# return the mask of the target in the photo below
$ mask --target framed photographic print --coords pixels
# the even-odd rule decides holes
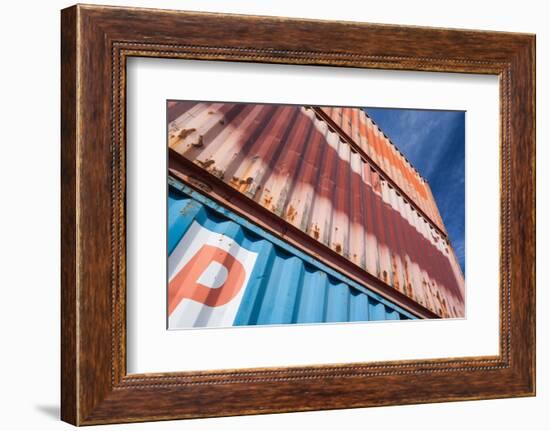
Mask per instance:
[[[535,246],[534,35],[80,5],[62,10],[62,420],[78,425],[358,407],[535,395]]]

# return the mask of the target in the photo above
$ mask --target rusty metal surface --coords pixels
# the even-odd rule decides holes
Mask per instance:
[[[403,191],[426,215],[439,229],[446,233],[445,228],[428,184],[393,143],[386,137],[384,133],[363,110],[355,108],[345,108],[323,107],[319,109],[339,127],[341,131],[349,137],[379,166],[383,169],[387,176],[397,184]]]
[[[428,185],[360,108],[327,108],[278,105],[231,103],[169,102],[168,111],[168,136],[170,148],[293,225],[398,291],[443,317],[464,317],[464,277],[444,233],[445,229]]]

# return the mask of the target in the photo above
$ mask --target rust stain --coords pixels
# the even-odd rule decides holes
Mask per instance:
[[[201,135],[199,135],[198,141],[191,144],[194,147],[198,147],[196,148],[203,147],[204,143],[203,142],[203,136]]]
[[[407,290],[407,295],[412,298],[414,299],[414,294],[411,283],[410,282],[406,284]]]
[[[291,205],[289,205],[286,216],[287,220],[294,221],[297,214],[297,212],[295,208]]]
[[[245,179],[239,179],[238,181],[238,185],[237,187],[240,192],[245,193],[249,190],[250,186],[253,182],[253,178],[252,177],[248,177]]]
[[[198,160],[198,159],[194,161],[198,165],[209,172],[214,176],[218,178],[223,180],[224,178],[225,172],[222,170],[215,167],[215,161],[212,159],[208,159],[204,161]]]
[[[198,160],[198,159],[194,162],[200,166],[205,169],[209,169],[211,166],[215,164],[215,161],[212,159],[208,159],[204,161]]]
[[[208,171],[213,175],[218,178],[223,180],[225,174],[223,170],[213,167]]]
[[[338,243],[336,244],[335,245],[335,251],[340,254],[341,254],[342,250],[342,245]]]
[[[233,187],[238,188],[240,179],[236,176],[232,176],[230,183]]]
[[[316,223],[313,227],[312,231],[313,235],[316,240],[319,240],[320,234],[320,230],[318,225]]]
[[[391,256],[391,265],[393,281],[393,287],[398,290],[400,290],[400,284],[398,274],[397,266],[396,255],[392,253]]]
[[[169,130],[169,138],[171,139],[178,138],[178,129],[171,127]]]
[[[186,128],[182,129],[177,133],[177,137],[178,137],[181,139],[185,139],[194,132],[196,131],[196,128],[194,128],[184,129]]]

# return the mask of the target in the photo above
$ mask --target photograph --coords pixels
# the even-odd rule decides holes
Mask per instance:
[[[403,108],[351,107],[171,100],[166,104],[168,165],[167,182],[167,329],[298,324],[317,324],[422,319],[465,319],[465,112]]]

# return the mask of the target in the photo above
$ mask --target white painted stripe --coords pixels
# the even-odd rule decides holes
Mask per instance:
[[[168,318],[168,329],[180,329],[192,327],[225,327],[232,326],[237,313],[257,258],[257,253],[252,252],[238,245],[235,240],[225,235],[210,231],[194,221],[169,257],[168,262],[169,282],[173,279],[191,258],[205,245],[215,246],[235,257],[243,266],[246,274],[241,288],[235,297],[223,305],[212,307],[188,298],[183,298]],[[198,281],[211,288],[218,288],[224,283],[228,270],[220,263],[213,261],[203,271]]]

